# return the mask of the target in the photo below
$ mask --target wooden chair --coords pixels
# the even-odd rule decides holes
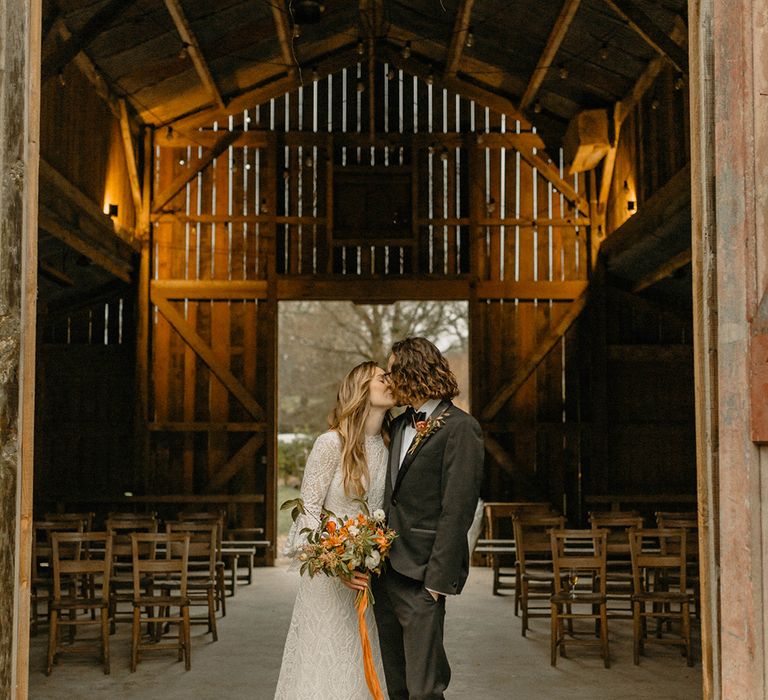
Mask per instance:
[[[206,606],[207,614],[203,617],[190,618],[192,623],[207,622],[213,641],[218,641],[217,623],[216,619],[217,559],[218,524],[214,522],[170,522],[166,524],[167,534],[184,534],[189,536],[187,585],[187,595],[190,601],[190,606]],[[165,586],[175,587],[172,582]]]
[[[634,592],[632,597],[633,611],[634,662],[636,666],[647,642],[681,645],[689,667],[693,665],[690,628],[690,604],[693,596],[687,590],[686,530],[682,529],[631,530],[629,534],[632,562]],[[680,637],[672,638],[662,635],[663,623],[669,621],[680,621]],[[649,619],[656,621],[656,638],[648,636],[647,623]]]
[[[590,524],[593,529],[603,529],[608,532],[607,547],[607,569],[606,592],[608,600],[607,609],[609,617],[617,619],[632,619],[633,614],[632,609],[633,580],[628,530],[632,528],[643,528],[644,520],[636,511],[590,512]]]
[[[607,530],[593,529],[589,530],[550,530],[550,537],[552,555],[554,592],[551,597],[551,637],[550,641],[551,665],[556,666],[558,647],[561,655],[565,657],[566,637],[564,621],[568,622],[570,639],[567,643],[599,644],[605,668],[610,666],[608,641],[606,579]],[[599,630],[599,640],[579,638],[574,637],[573,624],[574,620],[589,620],[597,625]],[[588,586],[576,586],[579,581],[587,582]]]
[[[693,595],[694,612],[698,618],[700,614],[700,594],[698,532],[698,517],[696,512],[661,512],[655,514],[658,529],[677,528],[683,528],[686,533],[687,581],[689,589]]]
[[[221,610],[223,618],[227,614],[226,607],[226,561],[223,549],[223,534],[226,524],[227,513],[224,509],[217,512],[201,511],[184,511],[178,514],[177,522],[193,522],[214,523],[218,525],[216,547],[216,569],[215,573],[216,591],[216,608]]]
[[[66,521],[48,520],[38,520],[33,523],[31,574],[30,587],[30,634],[35,636],[39,627],[41,603],[46,605],[46,620],[50,618],[49,604],[51,599],[53,586],[52,549],[52,535],[57,532],[66,532],[83,533],[83,523],[79,520]]]
[[[111,514],[106,521],[106,529],[112,540],[113,569],[111,577],[110,594],[110,610],[111,632],[115,631],[117,621],[121,614],[117,607],[121,603],[130,604],[134,597],[133,584],[132,564],[133,556],[131,535],[137,533],[156,534],[158,526],[156,518],[152,516],[138,516],[134,514]],[[132,619],[132,616],[126,615],[126,620]]]
[[[235,596],[238,584],[250,585],[253,580],[254,562],[258,550],[270,551],[272,544],[269,540],[263,539],[264,529],[259,527],[226,528],[222,544],[222,554],[230,574],[229,579],[230,595]],[[241,561],[245,563],[246,571],[244,575],[239,575],[239,565]]]
[[[136,670],[141,650],[177,649],[178,661],[185,660],[185,670],[191,669],[191,656],[189,600],[187,593],[187,578],[190,537],[185,534],[132,533],[130,537],[132,553],[133,607],[130,668],[132,672]],[[172,638],[164,634],[163,627],[171,624],[178,625],[178,634]],[[170,579],[178,590],[178,594],[169,594],[162,584]],[[148,641],[142,641],[141,626],[145,621],[151,631]],[[164,642],[163,639],[175,639],[175,642]],[[151,580],[151,584],[147,586],[147,580]],[[174,614],[175,607],[179,612]]]
[[[111,540],[107,533],[55,532],[51,536],[52,546],[53,589],[50,607],[50,623],[46,674],[50,675],[58,653],[63,653],[100,651],[105,675],[110,673],[109,638],[109,581],[111,569]],[[101,631],[98,645],[73,645],[76,627],[99,624]],[[99,597],[89,597],[90,588],[82,585],[83,578],[92,581],[98,579],[101,591]],[[60,627],[67,627],[72,632],[69,636],[70,644],[63,646],[59,638]],[[99,611],[99,620],[90,615],[84,617],[77,615],[81,610],[87,613]],[[63,617],[64,612],[68,612],[68,617]]]
[[[517,560],[517,575],[516,586],[520,592],[521,634],[526,637],[529,618],[536,617],[549,617],[550,612],[549,600],[553,592],[553,573],[549,532],[552,529],[561,530],[565,529],[565,518],[560,516],[544,515],[522,515],[514,518],[513,523]],[[531,601],[546,600],[546,607],[532,606]]]
[[[502,590],[515,590],[515,615],[518,615],[519,601],[519,590],[515,584],[517,578],[515,549],[512,522],[514,516],[526,513],[535,514],[547,514],[552,512],[551,504],[543,502],[486,502],[484,506],[484,537],[477,542],[474,552],[487,555],[489,565],[493,571],[492,595],[500,595]]]

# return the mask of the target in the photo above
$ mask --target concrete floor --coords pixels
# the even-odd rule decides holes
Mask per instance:
[[[638,667],[632,663],[631,621],[611,621],[610,630],[612,666],[605,670],[596,649],[576,648],[553,669],[549,663],[548,619],[533,619],[527,639],[521,636],[519,619],[514,617],[512,596],[491,596],[490,570],[474,568],[463,595],[448,602],[446,644],[454,675],[446,696],[449,700],[657,700],[690,700],[702,697],[700,663],[689,669],[676,648],[651,646]],[[30,644],[30,697],[37,700],[110,698],[151,700],[271,699],[278,676],[283,644],[291,613],[297,574],[282,566],[257,570],[254,584],[238,588],[237,597],[228,599],[228,617],[219,620],[219,642],[211,643],[202,626],[193,627],[192,671],[186,673],[171,651],[145,656],[135,674],[128,671],[130,624],[123,623],[111,641],[112,675],[104,676],[96,659],[88,656],[63,656],[49,678],[44,675],[46,635],[44,627]]]

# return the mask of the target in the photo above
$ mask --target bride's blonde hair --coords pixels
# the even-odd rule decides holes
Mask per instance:
[[[341,439],[341,459],[344,491],[349,496],[362,496],[367,490],[369,475],[365,452],[365,423],[369,413],[369,387],[378,367],[374,361],[366,361],[353,368],[342,381],[337,394],[336,403],[328,419],[330,428],[338,433]]]

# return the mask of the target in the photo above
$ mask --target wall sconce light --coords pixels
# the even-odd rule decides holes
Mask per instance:
[[[114,218],[118,216],[119,208],[118,204],[110,203],[108,205],[108,215],[112,218]]]

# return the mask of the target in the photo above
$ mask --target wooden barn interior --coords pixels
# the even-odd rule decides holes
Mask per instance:
[[[41,24],[34,476],[34,512],[128,508],[171,513],[187,506],[225,508],[232,528],[260,528],[265,540],[276,541],[277,308],[281,301],[311,299],[387,303],[403,299],[467,300],[469,309],[471,406],[485,433],[487,472],[483,496],[486,501],[548,500],[578,526],[600,509],[695,510],[697,501],[697,422],[692,230],[692,82],[689,58],[690,27],[699,15],[682,0],[323,0],[43,0]],[[717,523],[718,500],[710,477],[698,485],[698,502]],[[702,557],[714,567],[715,541],[703,526]],[[705,647],[717,646],[718,633],[705,623]],[[705,657],[705,683],[718,675]],[[272,564],[274,550],[265,550],[260,563]]]

